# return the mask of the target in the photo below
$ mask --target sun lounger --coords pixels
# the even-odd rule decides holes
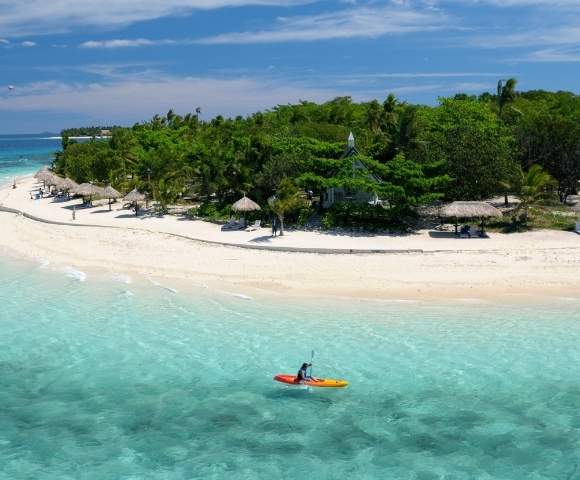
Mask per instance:
[[[253,231],[260,229],[261,225],[261,220],[256,220],[254,224],[246,228],[246,231],[250,232]]]
[[[231,219],[228,222],[221,227],[221,230],[224,231],[239,230],[240,228],[240,224],[237,220]]]

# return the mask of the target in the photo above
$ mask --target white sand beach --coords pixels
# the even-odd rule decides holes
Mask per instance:
[[[105,201],[96,203],[92,208],[77,208],[81,201],[57,202],[50,198],[31,200],[30,193],[37,183],[33,178],[19,179],[17,188],[4,187],[0,192],[0,205],[46,221],[66,223],[62,225],[45,223],[12,213],[0,213],[0,249],[5,254],[88,270],[93,269],[153,278],[167,278],[182,282],[204,283],[218,288],[226,285],[238,292],[259,291],[296,296],[332,295],[370,299],[465,298],[513,298],[519,295],[580,296],[580,236],[572,232],[542,231],[507,235],[492,233],[489,239],[458,239],[448,233],[423,231],[408,235],[353,235],[298,231],[290,231],[283,237],[271,238],[269,230],[222,232],[218,225],[171,216],[160,217],[136,216],[117,202],[110,213]],[[267,250],[271,247],[285,249],[330,249],[328,254]],[[76,220],[72,220],[72,205],[76,205]],[[348,254],[351,249],[369,253]],[[263,247],[267,249],[250,249],[241,247]]]

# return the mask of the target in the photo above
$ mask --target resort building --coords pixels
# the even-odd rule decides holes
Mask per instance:
[[[334,187],[326,190],[323,196],[322,203],[323,208],[328,208],[337,203],[349,202],[350,203],[364,203],[375,204],[379,203],[379,198],[375,193],[363,191],[350,191],[344,188],[338,188]],[[359,157],[359,153],[355,145],[355,139],[352,131],[348,138],[347,148],[341,158],[346,161],[350,159],[353,163],[354,170],[363,170],[368,172],[368,176],[374,180],[380,182],[381,180],[367,170],[370,170]]]

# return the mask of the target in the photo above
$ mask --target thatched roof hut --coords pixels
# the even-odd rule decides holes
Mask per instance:
[[[134,189],[128,194],[123,198],[123,201],[129,203],[135,203],[144,201],[146,198],[145,194],[141,193],[136,189]]]
[[[475,218],[496,218],[504,216],[500,210],[486,202],[468,201],[457,201],[443,207],[440,212],[440,216],[444,218],[460,219]]]
[[[250,199],[244,195],[243,197],[232,205],[232,210],[236,212],[248,212],[261,210],[261,207],[255,202]]]

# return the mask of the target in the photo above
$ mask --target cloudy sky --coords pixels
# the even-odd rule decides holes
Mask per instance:
[[[277,104],[307,100],[323,101],[338,95],[350,95],[357,100],[383,98],[391,91],[404,100],[433,104],[439,97],[459,92],[474,93],[494,90],[498,79],[516,75],[522,89],[544,88],[579,91],[580,63],[580,0],[99,0],[0,0],[0,133],[57,131],[64,127],[91,124],[131,124],[172,108],[181,113],[201,107],[204,116],[245,114]]]

